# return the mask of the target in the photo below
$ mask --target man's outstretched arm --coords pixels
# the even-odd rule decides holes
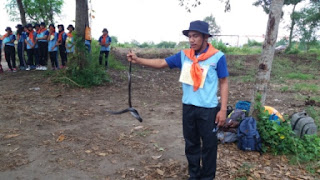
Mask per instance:
[[[127,55],[128,62],[129,61],[133,63],[142,65],[150,67],[159,69],[162,68],[169,67],[165,59],[149,59],[137,57],[137,55],[133,52],[129,52]]]

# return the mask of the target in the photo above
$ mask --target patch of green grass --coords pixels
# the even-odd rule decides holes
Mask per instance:
[[[288,86],[284,86],[280,88],[280,91],[282,92],[286,92],[290,89],[289,88]]]
[[[249,75],[244,76],[242,78],[242,82],[246,83],[247,82],[254,82],[255,80],[255,76]]]
[[[311,92],[315,93],[319,91],[320,91],[320,86],[319,86],[315,84],[299,83],[298,84],[294,84],[293,86],[293,90],[296,91]]]
[[[289,72],[287,71],[292,71],[293,63],[293,62],[286,58],[283,58],[275,57],[274,62],[273,60],[271,75],[274,77],[271,77],[271,80],[277,82],[282,81],[283,83],[284,79],[283,79]]]
[[[307,100],[308,96],[306,96],[299,94],[300,95],[295,95],[295,99],[301,101],[299,100],[303,101]],[[312,96],[311,95],[310,100],[313,100],[320,103],[320,96]]]
[[[243,47],[228,47],[227,46],[226,51],[225,53],[229,55],[248,55],[261,54],[262,48],[258,47],[249,47],[245,46]]]
[[[254,82],[255,80],[255,71],[256,70],[252,69],[246,72],[248,73],[244,76],[242,76],[242,82]]]
[[[119,61],[115,59],[113,55],[111,53],[108,58],[109,67],[112,69],[119,70],[125,70],[127,69],[126,66],[123,65],[122,62]]]
[[[289,79],[307,80],[314,79],[314,75],[310,74],[306,74],[298,72],[292,72],[294,73],[290,73],[285,76]]]
[[[232,64],[233,67],[234,65],[234,68],[240,70],[238,69],[243,69],[244,67],[244,60],[242,58],[235,60]]]

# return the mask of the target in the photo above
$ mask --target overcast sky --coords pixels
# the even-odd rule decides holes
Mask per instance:
[[[202,20],[211,14],[216,18],[217,23],[221,28],[221,34],[226,35],[241,35],[240,44],[246,42],[249,36],[257,36],[262,38],[255,38],[259,41],[263,41],[262,35],[266,32],[267,16],[263,11],[261,7],[256,7],[252,5],[255,0],[231,0],[231,12],[224,13],[224,4],[217,0],[201,0],[202,4],[188,13],[184,7],[179,6],[179,0],[92,0],[92,3],[88,5],[96,12],[92,13],[95,17],[92,21],[92,36],[97,39],[101,34],[102,28],[108,28],[110,36],[117,36],[120,42],[129,42],[134,39],[140,42],[153,42],[158,43],[161,41],[173,41],[177,42],[186,40],[181,31],[188,28],[191,21],[198,20]],[[69,24],[74,24],[75,16],[75,0],[65,0],[61,16],[56,18],[57,23],[62,23],[66,26]],[[8,15],[3,7],[0,11],[1,22],[0,25],[0,34],[5,34],[4,30],[6,26],[11,26],[13,29],[18,22],[10,22]],[[292,7],[288,6],[284,8],[285,12],[285,16],[281,23],[279,37],[284,36],[289,34],[285,27],[289,24],[289,13]],[[236,43],[236,38],[224,39],[232,43]],[[0,4],[5,4],[6,0],[0,0]]]

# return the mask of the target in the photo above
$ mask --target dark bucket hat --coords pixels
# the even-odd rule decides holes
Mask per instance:
[[[27,24],[26,27],[28,28],[32,27],[33,28],[32,24]]]
[[[50,24],[49,27],[51,27],[55,28],[55,25],[54,24]]]
[[[75,29],[73,25],[71,24],[69,25],[68,25],[67,29],[72,28],[74,30]]]
[[[41,26],[46,26],[45,22],[41,22],[40,25]]]
[[[64,30],[64,25],[62,24],[60,24],[56,27],[60,28],[61,26],[63,32],[65,29]]]
[[[183,35],[188,36],[189,31],[195,31],[199,32],[203,34],[209,35],[209,37],[213,37],[212,36],[209,32],[209,27],[208,23],[203,21],[198,20],[196,21],[191,22],[188,30],[184,30],[182,31]]]
[[[16,27],[17,28],[19,29],[23,27],[21,24],[17,24]]]
[[[37,23],[34,24],[34,29],[35,27],[39,27],[41,26]]]
[[[8,30],[12,32],[12,31],[11,27],[6,27],[5,31],[9,31]]]
[[[103,32],[107,32],[108,34],[108,30],[105,28],[101,31]]]

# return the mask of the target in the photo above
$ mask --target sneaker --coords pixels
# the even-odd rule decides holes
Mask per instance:
[[[26,66],[28,67],[24,70],[29,71],[31,70],[30,66]]]
[[[17,69],[15,68],[13,68],[12,72],[17,72]]]
[[[37,70],[41,70],[41,66],[37,66],[36,69]]]
[[[46,71],[47,69],[47,67],[46,66],[42,66],[42,69],[40,69]]]

